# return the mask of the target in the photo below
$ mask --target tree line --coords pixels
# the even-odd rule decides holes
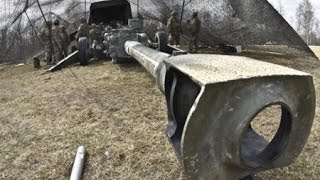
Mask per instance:
[[[308,45],[320,45],[320,19],[317,18],[315,12],[314,6],[312,4],[310,0],[302,0],[298,5],[295,16],[297,23],[296,21],[296,26],[294,27],[297,32]],[[275,4],[276,8],[281,15],[284,16],[286,15],[282,1],[283,0],[280,0],[276,2],[279,4]]]

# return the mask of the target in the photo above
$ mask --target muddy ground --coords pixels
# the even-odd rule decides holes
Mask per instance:
[[[164,97],[158,89],[153,78],[138,64],[122,65],[114,65],[109,61],[100,61],[86,67],[74,66],[55,73],[45,74],[45,69],[35,70],[29,65],[14,67],[0,67],[0,179],[67,179],[70,175],[75,153],[78,146],[83,145],[87,148],[88,153],[84,171],[84,179],[178,179],[180,172],[180,167],[171,147],[163,133],[166,126],[166,106]],[[320,146],[320,119],[319,114],[320,86],[320,67],[318,62],[310,60],[284,60],[289,58],[272,55],[263,57],[268,61],[284,65],[311,73],[314,77],[318,103],[314,125],[308,142],[303,152],[295,164],[285,168],[265,172],[258,175],[258,179],[318,179],[320,175],[320,154],[318,150]],[[268,128],[258,125],[257,129],[268,134],[272,128],[275,115],[272,110],[263,114],[265,121],[270,121]],[[314,47],[315,51],[320,52],[320,48]],[[249,55],[256,58],[256,54]]]

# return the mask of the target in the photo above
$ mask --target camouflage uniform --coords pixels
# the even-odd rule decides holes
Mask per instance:
[[[61,26],[60,36],[62,37],[63,43],[63,52],[65,57],[69,56],[68,55],[68,47],[70,43],[70,39],[69,35],[66,30],[65,27],[66,26]]]
[[[52,36],[50,36],[52,29],[52,25],[51,21],[48,21],[48,22],[44,24],[44,26],[41,30],[38,35],[39,36],[41,40],[44,45],[45,53],[45,59],[47,63],[47,65],[51,65],[52,59],[53,47]]]
[[[78,34],[77,32],[76,39],[78,40],[82,37],[89,37],[89,29],[90,29],[88,24],[87,24],[85,19],[83,18],[81,18],[81,23],[78,29]]]
[[[189,44],[189,52],[193,53],[193,49],[195,50],[194,52],[197,52],[198,50],[199,33],[200,32],[201,22],[198,18],[198,13],[196,12],[194,12],[192,16],[192,20],[190,22],[190,28],[191,38]]]
[[[103,39],[102,40],[103,35],[102,37],[102,31],[98,30],[99,26],[98,26],[94,24],[92,24],[92,28],[90,32],[90,42],[92,43],[90,43],[93,50],[93,54],[94,58],[97,58],[98,56],[98,50],[96,48],[97,45],[101,43],[102,43]]]
[[[52,29],[52,33],[53,41],[54,50],[55,56],[54,54],[54,59],[53,63],[56,63],[62,60],[63,46],[63,37],[61,37],[61,33],[60,22],[58,19],[54,21],[54,25]]]
[[[169,44],[174,45],[179,45],[180,43],[180,26],[179,21],[177,17],[177,12],[173,11],[171,14],[171,16],[168,20],[167,24],[167,28],[169,35]]]
[[[92,29],[90,31],[90,35],[91,45],[95,39],[97,42],[99,39],[100,33],[101,33],[97,28],[96,24],[92,24]]]

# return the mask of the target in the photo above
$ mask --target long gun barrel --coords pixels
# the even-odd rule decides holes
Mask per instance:
[[[164,92],[164,79],[165,77],[164,60],[168,58],[170,55],[166,53],[160,52],[156,50],[143,46],[141,43],[134,41],[126,41],[124,46],[127,53],[132,57],[137,60],[140,64],[144,66],[149,73],[154,77],[156,78],[157,82],[158,85],[161,91]]]
[[[261,171],[287,166],[294,162],[303,149],[309,135],[312,125],[315,112],[315,92],[312,75],[288,68],[244,57],[219,55],[193,54],[173,56],[154,50],[134,41],[127,41],[124,45],[125,51],[143,65],[156,79],[159,87],[166,97],[168,112],[168,123],[166,133],[185,172],[185,176],[189,179],[241,179]],[[251,124],[256,115],[264,109],[273,105],[280,105],[282,114],[280,120],[280,125],[274,138],[269,142],[263,137],[254,131]]]

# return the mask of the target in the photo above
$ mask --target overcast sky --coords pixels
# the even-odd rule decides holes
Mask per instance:
[[[296,16],[296,10],[298,6],[303,0],[268,0],[277,10],[279,7],[279,1],[282,1],[282,4],[284,8],[285,14],[285,19],[294,27],[296,27],[296,19],[295,14]],[[315,15],[318,19],[320,22],[320,0],[310,0],[314,8]]]

